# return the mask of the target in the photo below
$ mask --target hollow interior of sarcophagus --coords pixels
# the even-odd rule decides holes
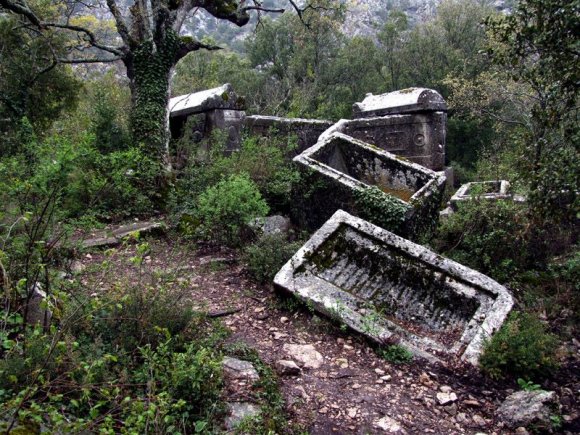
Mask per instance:
[[[467,190],[466,189],[465,195],[470,195],[493,194],[501,194],[501,181],[486,181],[484,182],[478,182],[470,183]]]
[[[316,160],[336,170],[370,186],[376,186],[384,192],[397,197],[406,202],[431,179],[428,175],[404,165],[398,158],[390,158],[377,153],[372,150],[341,138],[335,138],[315,153],[312,157]]]
[[[436,337],[440,334],[444,334],[452,341],[459,339],[461,335],[481,304],[491,297],[482,293],[457,291],[466,284],[460,283],[436,268],[405,252],[393,248],[347,225],[341,225],[309,258],[309,272],[358,298],[364,306],[369,306],[389,320],[394,322],[416,334]]]

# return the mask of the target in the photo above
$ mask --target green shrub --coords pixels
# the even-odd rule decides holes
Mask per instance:
[[[547,333],[544,324],[537,318],[531,314],[520,312],[514,312],[498,332],[485,344],[483,353],[480,359],[480,367],[491,377],[497,379],[507,377],[519,377],[525,379],[534,379],[545,376],[557,367],[555,354],[558,344],[558,340],[554,335]]]
[[[198,233],[207,240],[224,243],[231,246],[239,246],[245,239],[243,232],[248,229],[248,224],[255,218],[265,216],[270,209],[263,199],[255,183],[245,174],[233,175],[226,179],[207,189],[200,195],[198,207],[196,213],[200,222]]]
[[[275,139],[250,137],[244,140],[239,151],[232,152],[228,155],[224,152],[227,136],[214,132],[211,137],[203,141],[196,149],[189,151],[190,157],[182,158],[190,163],[180,173],[172,199],[174,211],[192,214],[197,207],[197,199],[204,190],[223,180],[235,175],[247,174],[257,187],[264,199],[275,212],[286,212],[290,205],[291,193],[294,186],[300,179],[299,173],[286,157],[287,153],[292,148],[292,144],[283,143]]]
[[[294,254],[301,246],[301,242],[288,242],[286,238],[283,234],[276,234],[272,235],[267,235],[260,238],[255,243],[245,247],[244,258],[248,270],[253,277],[259,282],[264,283],[271,281],[279,270]]]
[[[530,223],[526,213],[525,207],[508,201],[481,201],[473,200],[460,205],[458,211],[440,222],[437,238],[434,242],[435,248],[445,255],[459,262],[491,276],[501,282],[509,281],[519,271],[530,267],[539,260],[543,253],[531,248],[531,234],[528,230]]]
[[[396,364],[405,364],[410,363],[413,359],[413,354],[408,349],[401,345],[392,345],[387,347],[382,347],[377,350],[377,354],[382,358],[391,363]]]

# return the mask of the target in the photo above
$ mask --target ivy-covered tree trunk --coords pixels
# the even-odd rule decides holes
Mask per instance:
[[[132,104],[131,119],[131,127],[134,144],[145,148],[150,157],[162,163],[167,165],[168,144],[167,115],[171,73],[176,61],[176,57],[179,46],[178,37],[172,32],[168,32],[162,43],[149,41],[142,42],[139,47],[133,51],[132,56],[125,61],[131,83]]]

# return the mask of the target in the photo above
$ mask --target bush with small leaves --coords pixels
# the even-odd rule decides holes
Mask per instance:
[[[205,190],[199,197],[199,202],[196,214],[199,219],[200,225],[197,230],[201,237],[212,242],[220,242],[235,247],[240,246],[245,240],[244,231],[248,231],[248,224],[256,218],[265,216],[270,209],[262,197],[256,185],[246,173],[238,175],[233,175],[228,178]]]
[[[288,242],[286,238],[283,234],[264,235],[254,243],[246,247],[244,254],[244,259],[249,272],[258,282],[265,283],[271,281],[280,268],[288,261],[301,246],[301,242]]]
[[[392,345],[387,347],[383,347],[377,350],[377,354],[382,358],[391,363],[396,364],[405,364],[410,363],[413,359],[413,354],[408,349],[401,345]]]
[[[509,377],[519,377],[526,380],[544,377],[554,370],[557,366],[555,353],[559,342],[556,337],[546,331],[546,327],[538,318],[531,314],[522,312],[514,312],[502,327],[485,345],[483,353],[480,359],[480,365],[483,371],[493,378],[498,379]]]

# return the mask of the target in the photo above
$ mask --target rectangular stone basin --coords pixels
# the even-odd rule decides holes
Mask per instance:
[[[314,189],[307,196],[310,200],[306,205],[309,214],[317,219],[308,226],[318,228],[339,208],[359,216],[364,216],[360,201],[360,192],[375,186],[402,208],[407,209],[405,228],[401,229],[403,235],[408,235],[427,221],[435,221],[445,183],[445,176],[390,153],[341,133],[333,133],[320,138],[318,142],[293,159],[312,177],[308,182]]]
[[[276,287],[292,293],[319,311],[336,319],[380,344],[399,343],[418,355],[431,360],[445,360],[459,358],[476,364],[482,350],[483,342],[501,326],[513,305],[512,295],[505,288],[485,275],[442,257],[423,247],[340,210],[328,220],[277,274],[274,281]]]
[[[452,209],[456,210],[459,204],[463,202],[477,200],[489,201],[506,200],[512,200],[516,202],[523,202],[527,199],[520,195],[516,195],[509,193],[510,185],[508,181],[504,180],[498,180],[494,181],[472,182],[462,185],[452,197],[451,196],[450,202]]]

